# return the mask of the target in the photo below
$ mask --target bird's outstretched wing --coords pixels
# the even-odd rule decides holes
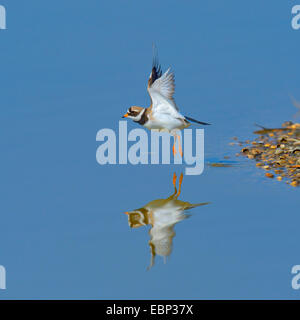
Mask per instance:
[[[153,60],[153,64],[151,73],[148,82],[148,86],[147,90],[151,98],[153,111],[157,111],[165,113],[171,113],[178,110],[178,108],[173,97],[175,89],[174,73],[170,71],[170,67],[163,75],[162,72],[161,67],[158,61],[157,54],[155,54]]]

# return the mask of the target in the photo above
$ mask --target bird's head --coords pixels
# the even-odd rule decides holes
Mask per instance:
[[[139,227],[147,225],[149,223],[148,214],[148,210],[145,209],[145,208],[141,208],[133,211],[125,212],[125,213],[128,217],[128,223],[131,228],[139,228]]]
[[[137,106],[131,106],[127,111],[126,115],[125,113],[123,117],[124,118],[131,118],[132,120],[137,122],[141,120],[141,118],[145,111],[145,108],[144,108]]]

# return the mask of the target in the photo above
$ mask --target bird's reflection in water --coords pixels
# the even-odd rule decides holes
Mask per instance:
[[[128,223],[131,228],[138,228],[142,226],[150,225],[150,229],[149,233],[150,237],[149,245],[151,250],[151,262],[148,270],[154,265],[156,255],[162,256],[165,261],[172,251],[172,242],[175,235],[174,226],[179,222],[190,216],[184,213],[186,210],[205,205],[209,203],[201,203],[193,204],[179,200],[178,200],[181,190],[183,176],[182,172],[179,181],[179,186],[177,191],[176,184],[177,178],[175,172],[173,177],[174,193],[169,197],[165,199],[159,199],[151,201],[144,206],[133,211],[125,212],[128,216]]]

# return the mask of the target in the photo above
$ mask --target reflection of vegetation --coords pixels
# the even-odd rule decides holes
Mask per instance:
[[[260,167],[268,171],[265,175],[270,178],[274,178],[274,174],[276,174],[279,181],[285,179],[290,185],[295,186],[300,185],[300,124],[295,124],[289,121],[284,123],[281,128],[272,129],[261,127],[261,130],[253,132],[260,136],[250,143],[241,150],[241,153],[249,158],[257,161],[256,166]]]
[[[178,199],[181,192],[181,186],[183,177],[182,173],[179,180],[179,189],[176,188],[176,182],[177,178],[175,172],[173,177],[174,193],[169,197],[165,199],[159,199],[151,201],[144,206],[138,209],[131,211],[125,213],[128,215],[128,223],[131,228],[137,228],[143,226],[150,225],[151,227],[149,232],[150,236],[149,244],[151,251],[151,262],[149,268],[151,268],[154,264],[156,254],[162,256],[165,258],[171,254],[172,248],[172,242],[175,235],[174,226],[179,222],[187,218],[189,216],[183,211],[196,207],[208,204],[209,203],[201,203],[193,204],[179,200]]]
[[[255,126],[262,128],[260,130],[254,131],[254,134],[258,134],[263,135],[275,132],[279,133],[280,132],[284,132],[289,131],[289,128],[268,128],[258,125]]]
[[[213,163],[208,163],[209,166],[214,167],[232,167],[236,164],[232,163],[225,163],[219,162],[215,162]]]
[[[294,114],[293,118],[295,119],[299,117],[300,117],[300,103],[292,97],[291,97],[293,105],[298,109],[298,112],[295,114]]]

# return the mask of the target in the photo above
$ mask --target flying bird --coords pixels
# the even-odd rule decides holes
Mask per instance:
[[[178,138],[180,155],[182,156],[182,150],[180,142],[180,137],[176,132],[179,130],[189,127],[192,122],[203,125],[209,125],[209,123],[199,121],[181,114],[178,107],[175,102],[174,97],[175,87],[174,74],[169,68],[164,74],[162,71],[155,48],[154,49],[152,69],[148,82],[148,86],[147,89],[151,99],[151,104],[147,109],[139,106],[131,106],[124,115],[123,118],[130,118],[135,122],[151,130],[155,129],[161,131],[166,131],[170,133],[174,136],[173,155],[176,154],[175,146],[176,138]]]

